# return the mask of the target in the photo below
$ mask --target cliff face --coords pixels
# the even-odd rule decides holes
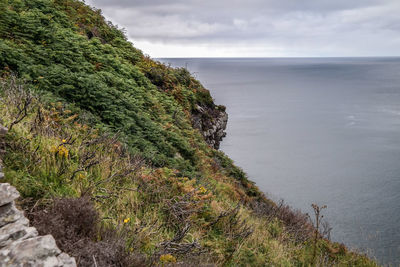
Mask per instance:
[[[199,130],[208,144],[215,149],[219,149],[221,140],[226,136],[226,128],[228,119],[228,115],[225,111],[225,107],[221,106],[216,106],[213,108],[205,106],[196,105],[194,112],[192,112],[192,121],[193,127]]]
[[[227,124],[228,116],[225,111],[225,107],[221,105],[216,105],[210,93],[199,81],[195,79],[187,69],[183,68],[175,68],[165,65],[160,62],[154,61],[149,58],[144,58],[140,65],[141,69],[149,80],[162,92],[173,97],[190,116],[193,128],[198,129],[208,145],[213,148],[218,149],[222,138],[226,136],[225,128]]]

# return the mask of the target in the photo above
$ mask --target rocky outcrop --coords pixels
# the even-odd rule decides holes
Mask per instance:
[[[17,190],[7,183],[0,183],[0,267],[7,266],[13,267],[22,266],[65,267],[76,267],[75,259],[62,252],[57,246],[55,240],[51,235],[39,236],[36,228],[29,226],[29,220],[25,217],[23,212],[18,209],[15,205],[15,200],[20,196]],[[0,178],[4,177],[2,166],[1,156],[4,151],[3,139],[8,130],[0,125],[0,143],[2,146],[0,152]]]
[[[76,266],[75,259],[62,252],[57,246],[55,240],[51,235],[39,236],[37,230],[33,227],[29,227],[29,220],[24,216],[23,212],[16,208],[14,200],[18,198],[19,194],[15,188],[6,183],[1,183],[0,188],[0,266],[49,266],[53,267],[59,266],[72,267]]]
[[[219,149],[220,143],[226,135],[226,128],[228,119],[228,115],[225,111],[225,106],[216,106],[212,107],[196,105],[195,109],[192,113],[192,121],[193,127],[199,130],[203,136],[206,142],[215,149]]]

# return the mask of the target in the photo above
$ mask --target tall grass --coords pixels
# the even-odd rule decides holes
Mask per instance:
[[[63,248],[72,255],[81,259],[82,266],[93,264],[93,260],[101,261],[105,256],[114,259],[109,265],[119,266],[131,258],[132,265],[142,264],[146,265],[191,264],[203,265],[212,264],[230,266],[287,266],[332,265],[377,266],[364,256],[350,252],[342,245],[322,239],[314,247],[312,236],[314,229],[301,213],[295,212],[286,205],[273,203],[267,199],[251,184],[257,194],[249,195],[241,172],[220,152],[198,152],[199,159],[202,163],[201,176],[194,178],[183,176],[177,169],[152,166],[151,162],[136,154],[132,154],[117,132],[109,130],[101,125],[91,125],[91,116],[77,110],[72,112],[68,103],[48,101],[29,91],[29,86],[12,76],[1,79],[0,123],[7,126],[14,125],[7,137],[7,153],[4,160],[7,181],[16,186],[23,196],[22,204],[40,231],[53,233]],[[114,236],[122,241],[123,253],[115,254],[108,245],[116,242]],[[76,238],[84,236],[84,245],[75,246]],[[83,216],[87,216],[90,225],[78,219]],[[59,231],[62,224],[69,232]]]

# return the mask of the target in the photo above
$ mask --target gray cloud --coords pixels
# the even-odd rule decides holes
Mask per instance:
[[[205,45],[209,47],[221,47],[225,45],[233,49],[237,45],[243,52],[243,47],[250,49],[259,49],[260,56],[264,56],[262,47],[279,50],[280,55],[311,56],[325,56],[352,55],[356,56],[371,55],[398,55],[400,51],[400,15],[400,0],[251,0],[112,0],[89,0],[88,4],[102,9],[105,16],[127,30],[128,36],[132,41],[143,41],[173,45]]]

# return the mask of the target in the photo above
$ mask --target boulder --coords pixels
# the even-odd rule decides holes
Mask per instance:
[[[12,223],[23,217],[23,212],[17,209],[15,206],[14,202],[1,206],[0,207],[0,227],[1,227],[10,223]]]
[[[50,234],[45,236],[41,236],[19,241],[14,242],[0,250],[0,262],[3,262],[10,266],[19,266],[60,266],[57,257],[61,252],[58,248],[53,237]]]
[[[67,267],[76,267],[76,263],[75,258],[71,257],[67,254],[65,253],[61,253],[57,258],[59,261],[60,266]]]
[[[5,136],[8,132],[8,129],[5,127],[1,125],[0,126],[0,138]]]
[[[24,240],[29,238],[36,237],[38,234],[37,230],[33,227],[29,227],[29,220],[24,217],[12,223],[10,223],[0,228],[0,248],[4,247],[8,245],[17,240]]]
[[[20,196],[19,192],[16,189],[16,188],[7,183],[1,183],[0,186],[0,206],[2,206],[8,204],[12,202]],[[0,175],[0,178],[2,178],[1,176],[2,172]]]

